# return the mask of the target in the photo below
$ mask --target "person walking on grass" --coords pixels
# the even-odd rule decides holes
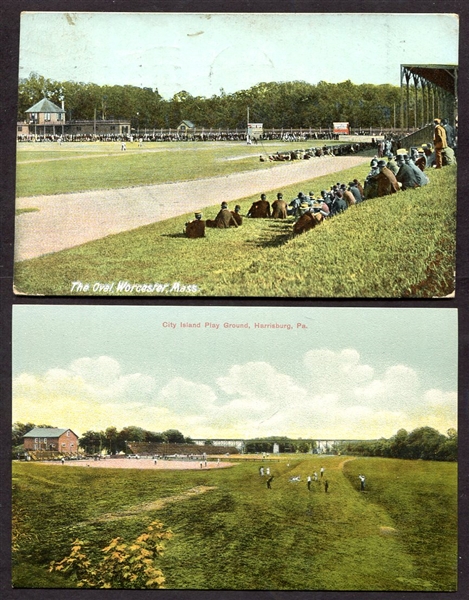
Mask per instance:
[[[325,493],[328,493],[329,485],[327,478],[324,482]]]
[[[267,480],[266,483],[268,489],[271,489],[271,483],[274,477],[272,474]]]
[[[323,478],[324,472],[325,471],[324,467],[321,467],[320,472],[320,477]]]
[[[307,487],[310,492],[311,489],[311,483],[312,479],[310,475],[308,475],[307,480]]]
[[[361,474],[359,474],[360,484],[360,490],[363,491],[365,490],[365,476]]]

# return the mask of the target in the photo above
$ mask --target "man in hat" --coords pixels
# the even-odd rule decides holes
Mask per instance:
[[[340,189],[342,192],[344,200],[347,202],[348,207],[349,207],[356,204],[356,200],[354,195],[349,188],[348,190],[346,184],[340,184]]]
[[[238,227],[242,225],[243,218],[240,213],[241,209],[241,207],[240,205],[236,205],[234,211],[231,211],[231,213],[233,216],[233,217],[237,223]]]
[[[422,171],[424,171],[426,166],[426,158],[424,152],[423,147],[415,148],[412,157],[413,160],[415,165]]]
[[[247,215],[248,217],[255,218],[271,218],[271,212],[270,203],[266,199],[266,194],[262,193],[259,201],[253,203]]]
[[[272,218],[277,219],[283,219],[287,218],[287,205],[283,198],[283,194],[278,192],[277,198],[272,204]]]
[[[395,175],[396,175],[399,169],[392,153],[393,152],[388,152],[386,155],[387,162],[386,167]]]
[[[407,155],[403,155],[404,162],[411,167],[414,172],[416,178],[419,186],[423,186],[429,183],[428,177],[424,174],[422,170],[417,167],[412,158]]]
[[[353,195],[355,199],[355,203],[357,204],[363,201],[363,197],[358,187],[354,181],[350,181],[352,182],[349,182],[348,187],[349,190]]]
[[[238,227],[238,225],[232,214],[228,209],[228,206],[226,202],[222,202],[220,210],[214,220],[207,220],[206,225],[213,228],[221,228]]]
[[[445,130],[446,133],[447,145],[452,148],[454,147],[454,130],[452,126],[449,123],[448,119],[444,118],[443,120],[442,118],[441,124]]]
[[[188,238],[198,238],[205,237],[205,221],[202,220],[202,212],[196,212],[194,220],[185,224],[185,228],[184,233]]]
[[[334,216],[345,211],[348,207],[347,203],[343,197],[342,191],[340,189],[335,191],[335,194],[330,208],[331,216]]]
[[[446,132],[444,128],[441,124],[441,120],[438,118],[434,118],[434,131],[433,142],[435,151],[436,159],[436,169],[442,168],[443,164],[442,159],[442,150],[448,146],[447,141]]]
[[[312,229],[318,225],[323,222],[323,216],[320,212],[318,213],[313,212],[306,207],[305,211],[296,222],[293,227],[293,235],[298,235]]]
[[[399,183],[394,174],[391,170],[387,168],[387,164],[385,160],[379,160],[378,163],[379,173],[375,178],[377,185],[377,197],[381,197],[383,196],[390,195],[399,191],[400,189]]]
[[[378,161],[376,158],[373,158],[370,163],[371,169],[365,180],[364,187],[364,199],[370,199],[376,197],[377,193],[377,186],[375,176],[379,174]]]
[[[405,164],[404,155],[398,153],[396,160],[399,167],[399,170],[396,176],[397,181],[401,184],[402,190],[410,189],[420,187],[415,173],[409,164]]]

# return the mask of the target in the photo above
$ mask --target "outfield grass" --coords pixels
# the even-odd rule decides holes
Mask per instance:
[[[323,146],[325,141],[313,141],[292,143],[267,142],[254,146],[249,146],[242,142],[230,143],[199,143],[181,142],[145,143],[143,148],[139,148],[137,143],[127,144],[127,152],[120,151],[120,143],[73,143],[58,145],[39,144],[32,150],[30,144],[19,144],[17,155],[17,175],[16,196],[22,197],[104,189],[111,189],[197,179],[226,175],[242,171],[276,168],[285,163],[260,162],[257,157],[261,154],[292,150],[304,147]],[[325,142],[329,145],[338,145],[338,142]]]
[[[429,172],[429,186],[363,202],[311,231],[292,240],[292,220],[245,219],[241,228],[226,230],[208,229],[205,238],[190,240],[183,236],[184,224],[192,213],[98,240],[78,247],[15,264],[15,287],[24,294],[73,295],[71,283],[78,280],[91,285],[86,295],[100,295],[104,292],[93,292],[92,284],[125,281],[135,284],[169,283],[165,295],[194,295],[179,291],[169,292],[174,282],[199,288],[195,295],[209,296],[312,297],[426,297],[443,296],[453,291],[456,237],[456,166]],[[296,196],[298,189],[320,191],[339,180],[345,182],[355,177],[362,181],[370,168],[366,165],[281,189],[287,199]],[[239,201],[244,215],[257,195]],[[204,209],[204,218],[214,217],[220,206]],[[138,295],[139,291],[119,292],[114,286],[113,295]],[[267,196],[272,200],[276,189]]]
[[[240,463],[229,469],[190,471],[115,470],[19,463],[13,464],[13,502],[14,544],[13,581],[15,587],[66,587],[76,585],[60,573],[48,573],[50,560],[60,560],[69,554],[71,542],[77,538],[89,542],[89,553],[99,555],[99,550],[118,535],[128,542],[140,534],[152,520],[158,519],[174,532],[159,565],[166,578],[166,587],[174,589],[386,590],[429,591],[451,591],[456,589],[457,545],[457,480],[455,464],[383,459],[359,459],[349,462],[343,457],[296,456],[270,464],[274,477],[271,491],[266,488],[265,479],[258,475],[258,463]],[[305,477],[321,466],[326,468],[325,475],[330,485],[327,495],[320,483],[307,490]],[[195,486],[209,486],[215,488],[186,499],[172,499]],[[148,510],[148,503],[161,498],[171,498],[161,510]],[[368,481],[366,493],[360,492],[357,485],[359,472],[365,472]],[[289,483],[289,476],[300,474],[301,483]]]

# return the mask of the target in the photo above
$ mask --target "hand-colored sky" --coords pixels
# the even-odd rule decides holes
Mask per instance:
[[[181,90],[207,97],[220,93],[221,87],[228,93],[248,88],[260,82],[303,80],[313,84],[323,81],[336,83],[350,79],[353,83],[400,84],[400,64],[458,64],[458,17],[447,14],[389,14],[385,13],[331,14],[312,13],[270,14],[102,13],[24,12],[21,21],[20,60],[19,77],[27,77],[33,71],[53,80],[90,82],[102,85],[131,85],[155,88],[167,99]]]
[[[397,309],[249,307],[28,306],[14,306],[13,325],[13,420],[69,427],[80,434],[87,430],[136,425],[155,432],[175,428],[194,438],[278,436],[358,439],[392,436],[401,426],[409,430],[428,424],[444,433],[450,427],[457,427],[457,312],[450,309]],[[255,323],[291,324],[291,329],[256,329]],[[249,323],[250,329],[226,328],[224,323]],[[201,323],[201,328],[180,328],[180,322]],[[204,326],[208,323],[219,324],[219,328]]]

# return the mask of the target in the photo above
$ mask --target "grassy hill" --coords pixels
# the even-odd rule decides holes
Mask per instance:
[[[174,589],[355,590],[451,591],[456,589],[457,559],[457,464],[387,459],[285,455],[280,460],[269,463],[274,479],[270,490],[258,472],[259,462],[240,462],[231,468],[188,471],[119,470],[17,463],[13,465],[13,579],[15,587],[75,587],[76,583],[58,572],[48,573],[50,560],[60,560],[69,554],[72,541],[78,538],[88,542],[87,551],[96,556],[117,535],[129,542],[141,534],[152,520],[158,519],[175,533],[158,564],[166,578],[166,587]],[[324,466],[329,490],[320,482],[307,489],[306,476]],[[359,490],[358,473],[366,474],[368,484],[364,493]],[[300,474],[301,482],[292,483],[288,478]],[[197,487],[199,494],[187,493]]]
[[[364,202],[331,219],[312,231],[292,240],[292,220],[245,219],[241,228],[226,230],[207,229],[205,238],[189,240],[183,234],[184,223],[194,215],[188,214],[108,237],[54,254],[15,264],[15,286],[20,293],[43,295],[73,295],[71,283],[78,280],[91,286],[86,295],[107,295],[106,291],[93,285],[114,283],[111,295],[146,295],[159,296],[159,292],[145,292],[130,286],[156,283],[168,284],[162,295],[293,297],[430,297],[447,295],[454,290],[456,239],[456,166],[430,172],[430,184],[422,188]],[[307,192],[310,188],[317,194],[337,181],[347,182],[356,177],[362,181],[370,168],[365,166],[318,178],[282,189],[286,199],[295,197],[299,188]],[[246,214],[252,202],[258,197],[240,199],[242,214]],[[219,209],[218,205],[204,209],[204,218],[213,218]],[[127,282],[131,285],[118,290],[118,282]],[[277,190],[271,190],[267,197],[272,201]]]

